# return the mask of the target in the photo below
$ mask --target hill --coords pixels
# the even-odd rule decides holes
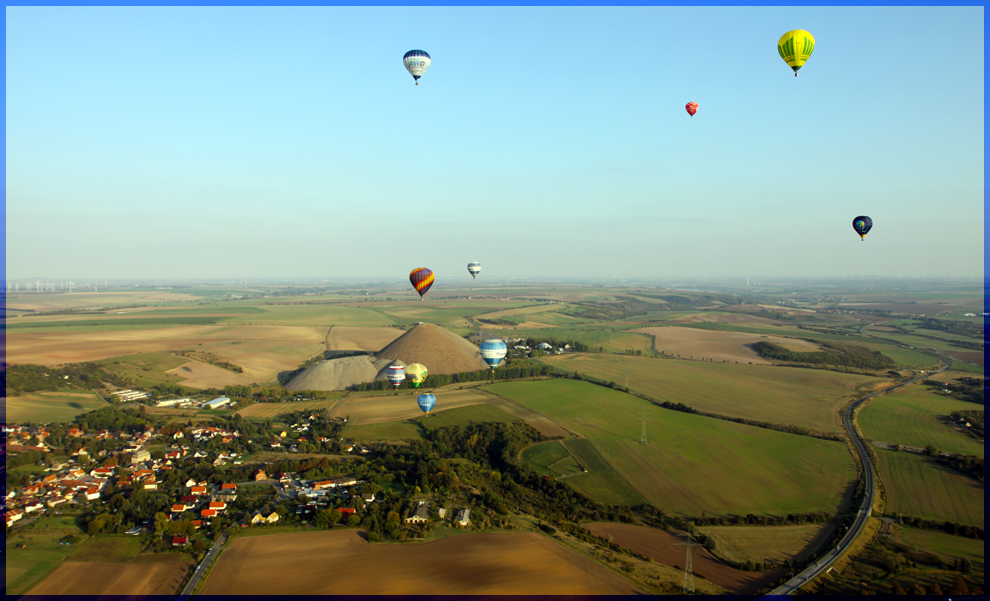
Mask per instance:
[[[400,361],[406,365],[417,363],[424,365],[430,373],[451,374],[490,369],[483,360],[478,348],[463,338],[441,327],[431,324],[419,324],[392,342],[376,354],[377,360]]]

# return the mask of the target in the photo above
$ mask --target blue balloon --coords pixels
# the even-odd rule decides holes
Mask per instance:
[[[501,339],[490,339],[481,343],[480,348],[482,357],[487,364],[493,369],[503,360],[507,352],[507,346]]]
[[[417,400],[418,405],[424,413],[428,413],[434,407],[436,403],[436,396],[430,393],[420,394]]]
[[[865,235],[869,232],[873,225],[872,219],[867,216],[857,216],[853,221],[854,230],[861,236],[861,239],[865,239]]]

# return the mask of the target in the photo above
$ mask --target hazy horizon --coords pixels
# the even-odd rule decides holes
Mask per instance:
[[[984,54],[957,56],[960,42],[983,49],[984,7],[7,7],[6,280],[98,278],[104,280],[364,279],[402,283],[414,267],[430,267],[441,282],[469,285],[468,261],[483,263],[477,286],[521,279],[560,281],[734,278],[984,277]],[[776,41],[790,29],[807,29],[817,38],[814,52],[797,79],[776,53]],[[427,50],[434,61],[417,86],[402,66],[402,54],[413,48]],[[875,226],[862,243],[850,222],[861,213],[873,217]],[[883,60],[873,54],[878,27],[883,29]],[[683,109],[689,100],[701,105],[693,119]]]

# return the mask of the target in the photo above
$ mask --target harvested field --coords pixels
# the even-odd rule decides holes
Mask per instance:
[[[419,417],[423,414],[416,401],[422,390],[404,390],[397,393],[380,393],[374,396],[360,396],[352,395],[343,400],[333,412],[332,417],[349,417],[348,424],[352,426],[407,420]],[[433,391],[437,398],[436,411],[471,405],[488,403],[491,397],[483,392],[473,389],[457,390],[451,386]]]
[[[42,582],[29,591],[28,595],[173,595],[179,592],[179,587],[194,562],[122,563],[105,563],[71,562],[67,561],[62,564]]]
[[[655,336],[657,351],[670,355],[717,361],[762,364],[774,363],[763,358],[748,346],[761,341],[777,344],[796,352],[812,352],[822,349],[819,345],[803,340],[785,337],[753,334],[738,332],[675,327],[655,327],[630,330]]]
[[[67,422],[80,415],[109,405],[93,392],[41,392],[4,398],[3,407],[0,411],[4,423],[14,423],[33,422],[37,423],[60,422]]]
[[[834,529],[834,524],[803,524],[801,525],[766,526],[709,526],[699,527],[698,531],[713,538],[716,542],[716,548],[719,555],[731,561],[741,564],[747,561],[782,564],[787,560],[801,561],[812,553],[823,544]]]
[[[976,351],[969,352],[963,351],[944,351],[944,354],[954,359],[974,364],[984,368],[984,353]]]
[[[695,323],[706,322],[740,324],[754,324],[777,325],[784,323],[779,321],[758,316],[745,314],[728,313],[705,312],[686,315],[669,320],[669,323]],[[723,309],[729,309],[738,308],[739,306],[732,307],[723,307]]]
[[[251,418],[273,418],[281,414],[304,410],[316,410],[321,409],[331,412],[340,401],[339,399],[323,399],[319,400],[290,402],[282,403],[255,403],[236,412],[246,419]]]
[[[330,332],[329,345],[329,350],[360,350],[375,353],[386,346],[406,332],[397,328],[387,327],[333,327]]]
[[[190,361],[165,373],[177,375],[184,379],[179,382],[183,386],[202,389],[214,388],[221,389],[227,385],[239,385],[246,386],[256,382],[256,379],[242,373],[238,373],[206,363]]]
[[[621,546],[653,558],[660,563],[681,568],[685,566],[686,552],[684,544],[686,537],[682,535],[677,535],[665,530],[629,524],[606,522],[585,524],[585,527],[597,535],[602,536]],[[752,594],[783,575],[783,569],[762,573],[750,572],[734,569],[716,560],[703,547],[692,547],[692,566],[695,573],[703,575],[712,582],[737,594]]]
[[[533,533],[483,533],[459,535],[421,544],[369,544],[360,530],[344,530],[238,538],[222,553],[201,591],[203,595],[498,595],[564,595],[639,594],[643,592],[621,577],[546,537]],[[329,578],[326,566],[343,566],[347,569],[334,570]]]

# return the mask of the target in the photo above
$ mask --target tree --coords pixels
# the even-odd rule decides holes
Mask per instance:
[[[907,595],[906,590],[898,583],[894,581],[892,588],[892,595]]]
[[[329,517],[330,525],[331,529],[340,522],[343,516],[339,510],[335,508],[329,512]]]
[[[965,595],[969,594],[969,590],[967,585],[964,579],[960,576],[956,576],[952,587],[949,592],[949,595]]]

